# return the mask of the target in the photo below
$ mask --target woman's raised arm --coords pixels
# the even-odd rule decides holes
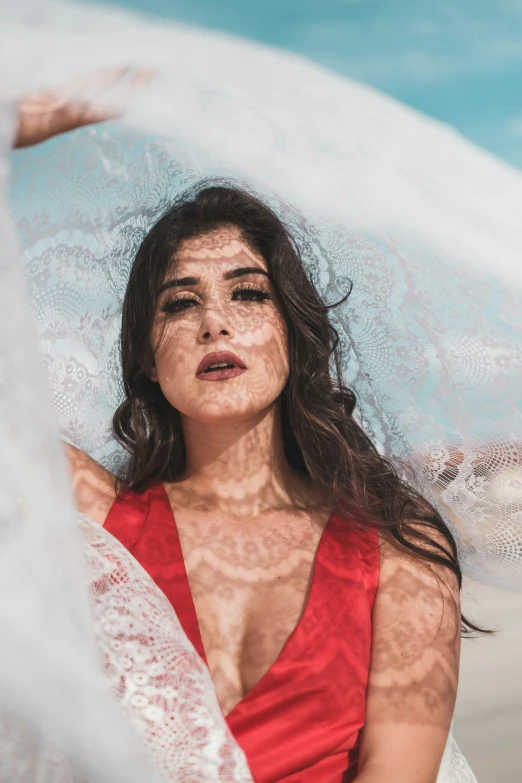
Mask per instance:
[[[153,69],[139,69],[135,71],[125,67],[95,71],[65,87],[41,91],[24,97],[18,104],[18,125],[14,144],[16,148],[28,147],[42,142],[52,137],[86,125],[120,117],[130,99],[147,85],[154,73]],[[86,514],[102,526],[116,497],[115,477],[80,449],[63,442],[69,464],[77,509]]]

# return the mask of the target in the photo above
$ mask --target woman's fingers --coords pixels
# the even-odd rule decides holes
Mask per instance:
[[[96,100],[98,97],[117,85],[131,70],[130,66],[117,67],[100,69],[80,77],[56,91],[66,101],[79,101],[83,103]]]
[[[112,89],[105,88],[88,106],[88,110],[93,117],[103,118],[107,119],[115,117],[121,116],[132,99],[136,97],[140,92],[144,90],[156,73],[155,69],[149,68],[142,68],[132,72],[130,68],[121,76],[119,80],[111,85]],[[86,101],[81,101],[84,105]]]
[[[155,70],[151,68],[142,68],[135,70],[128,66],[103,69],[84,76],[64,88],[43,91],[26,97],[19,104],[19,130],[15,146],[22,147],[33,145],[59,134],[90,124],[120,117],[124,112],[129,101],[145,88],[155,74]]]

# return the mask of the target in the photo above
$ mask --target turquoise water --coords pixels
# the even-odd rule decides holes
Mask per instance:
[[[300,53],[343,74],[367,83],[438,119],[451,124],[472,140],[522,169],[522,0],[387,0],[217,0],[105,0],[105,4],[113,4],[241,35]]]

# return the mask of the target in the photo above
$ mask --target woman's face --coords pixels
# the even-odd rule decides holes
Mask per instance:
[[[166,398],[181,414],[201,421],[226,423],[245,419],[267,408],[278,398],[288,379],[287,332],[273,285],[268,275],[266,262],[241,239],[239,230],[233,227],[223,227],[202,236],[184,241],[177,254],[174,267],[166,274],[158,302],[153,330],[154,362],[151,378],[159,383]],[[208,363],[224,365],[220,368],[207,367]]]

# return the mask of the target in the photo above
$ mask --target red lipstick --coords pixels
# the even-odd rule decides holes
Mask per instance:
[[[238,356],[231,352],[227,351],[209,353],[202,359],[197,368],[196,375],[200,380],[223,380],[235,377],[241,374],[247,369],[245,364]]]

